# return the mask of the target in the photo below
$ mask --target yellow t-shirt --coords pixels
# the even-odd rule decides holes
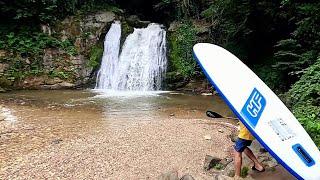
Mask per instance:
[[[254,138],[247,128],[240,122],[240,128],[238,137],[242,139],[249,140],[254,140]]]

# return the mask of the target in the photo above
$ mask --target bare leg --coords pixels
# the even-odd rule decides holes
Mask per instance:
[[[242,153],[240,152],[238,152],[234,150],[234,159],[235,171],[235,175],[236,179],[238,176],[239,178],[241,173],[242,159]]]
[[[262,171],[264,168],[261,163],[259,163],[257,159],[251,150],[251,148],[250,150],[247,146],[244,151],[245,154],[253,161],[254,165],[254,166],[257,170]]]

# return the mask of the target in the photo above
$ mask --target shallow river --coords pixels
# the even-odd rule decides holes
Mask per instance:
[[[202,171],[203,159],[206,154],[211,154],[222,158],[230,155],[233,143],[227,140],[233,128],[234,121],[224,119],[226,125],[214,124],[222,120],[213,121],[205,116],[205,111],[210,109],[226,117],[233,117],[232,113],[222,100],[216,96],[204,96],[173,92],[152,92],[136,93],[100,92],[89,90],[77,91],[73,90],[67,91],[20,91],[0,94],[0,109],[6,117],[5,121],[0,122],[0,177],[9,179],[21,177],[34,178],[98,178],[102,179],[106,178],[119,179],[153,178],[166,171],[176,170],[180,173],[190,173],[199,178],[206,178],[210,177]],[[207,135],[213,138],[210,141],[203,139]],[[224,129],[222,135],[220,129]]]

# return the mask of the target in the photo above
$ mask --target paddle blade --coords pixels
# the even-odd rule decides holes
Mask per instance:
[[[222,118],[224,117],[219,114],[215,112],[208,110],[207,112],[206,110],[206,115],[211,118]]]

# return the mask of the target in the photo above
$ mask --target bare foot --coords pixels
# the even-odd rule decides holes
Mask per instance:
[[[252,168],[253,170],[257,170],[257,171],[261,172],[265,171],[264,166],[263,168],[262,164],[258,163],[254,163],[254,166]]]

